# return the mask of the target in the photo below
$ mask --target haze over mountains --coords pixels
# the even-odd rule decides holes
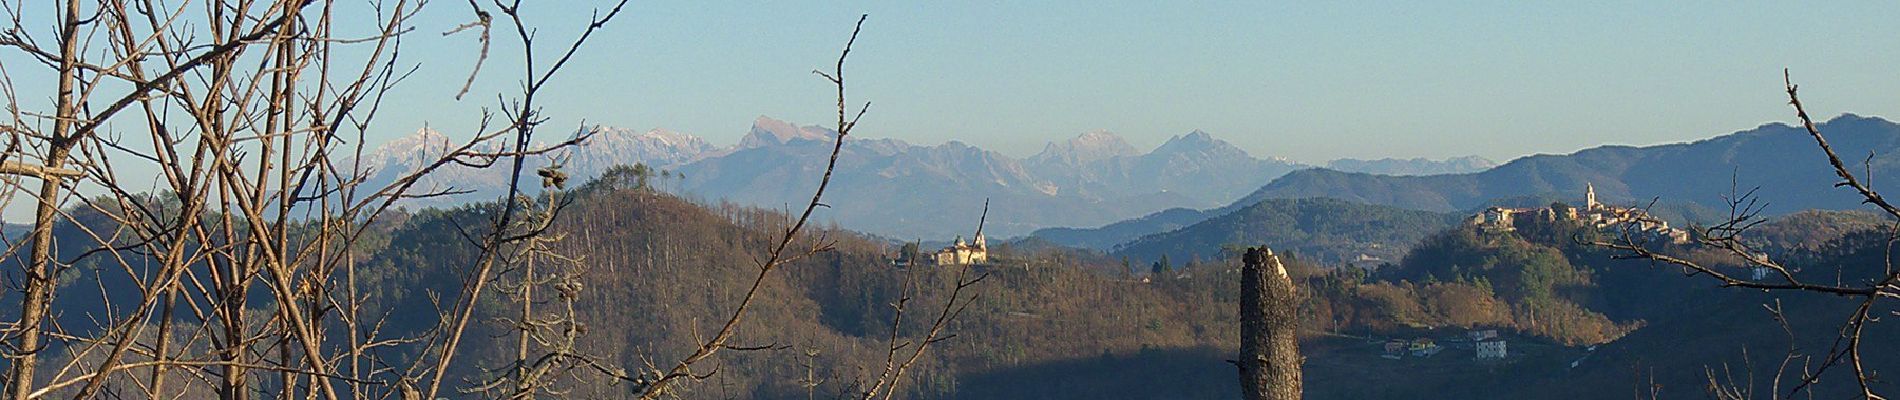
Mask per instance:
[[[1557,201],[1580,203],[1585,184],[1593,184],[1600,199],[1611,204],[1653,206],[1657,216],[1679,223],[1712,223],[1727,216],[1726,195],[1753,190],[1769,216],[1809,209],[1856,209],[1860,202],[1852,193],[1831,187],[1835,179],[1825,158],[1804,129],[1773,122],[1748,130],[1692,142],[1643,147],[1604,146],[1562,155],[1532,155],[1480,172],[1415,176],[1398,176],[1315,168],[1295,171],[1224,207],[1209,209],[1173,209],[1098,227],[1048,228],[1034,232],[1035,237],[1060,245],[1108,250],[1144,261],[1165,253],[1180,258],[1187,249],[1206,249],[1231,242],[1286,243],[1330,234],[1294,226],[1292,230],[1241,229],[1261,222],[1237,214],[1277,200],[1321,198],[1341,199],[1330,208],[1366,215],[1392,216],[1385,207],[1465,215],[1489,206],[1534,207]],[[1900,160],[1900,126],[1884,119],[1845,114],[1817,126],[1843,158],[1864,161],[1850,168],[1868,171],[1875,188],[1891,182]],[[1383,251],[1365,251],[1378,258],[1403,250],[1406,240],[1385,240]],[[1355,254],[1328,251],[1336,254],[1311,254],[1327,262],[1346,262]],[[1380,223],[1396,224],[1400,221],[1379,219]]]
[[[610,128],[598,133],[584,145],[566,155],[565,170],[571,175],[586,178],[597,176],[608,167],[624,163],[642,162],[654,165],[680,165],[714,154],[721,149],[697,137],[665,130],[638,131]],[[466,138],[453,138],[425,126],[413,134],[382,144],[364,158],[364,165],[372,171],[370,183],[391,182],[439,157]],[[480,169],[452,165],[444,167],[419,181],[416,188],[422,191],[455,189],[473,191],[469,193],[415,201],[409,204],[438,206],[492,200],[505,191],[508,176],[500,168]],[[539,157],[525,165],[531,170],[552,163],[548,157]],[[524,184],[523,189],[538,189],[538,185]]]
[[[991,204],[986,234],[999,237],[1023,235],[1043,227],[1098,226],[1171,208],[1207,209],[1223,206],[1287,173],[1313,167],[1278,158],[1260,158],[1200,130],[1173,137],[1153,150],[1142,152],[1111,132],[1095,131],[1047,145],[1041,152],[1022,159],[955,141],[925,146],[887,138],[852,137],[846,142],[828,199],[827,217],[846,227],[898,239],[945,240],[974,232],[986,198]],[[652,180],[660,189],[708,199],[774,208],[807,200],[826,161],[832,130],[761,117],[735,146],[719,147],[693,136],[664,130],[642,131],[608,128],[570,155],[564,168],[575,179],[590,179],[613,165],[643,163],[668,173]],[[387,181],[415,168],[447,145],[448,137],[427,128],[382,146],[366,159],[378,172],[373,181]],[[473,190],[466,194],[416,203],[420,205],[444,205],[492,198],[500,193],[508,177],[498,172],[453,167],[418,184],[421,189]],[[1339,160],[1333,165],[1392,173],[1448,170],[1470,172],[1491,164],[1484,159],[1465,158],[1449,160]],[[528,163],[532,168],[552,163],[545,158]]]
[[[1386,158],[1373,160],[1349,159],[1330,160],[1324,168],[1340,171],[1358,172],[1371,174],[1404,176],[1411,175],[1428,175],[1469,173],[1483,171],[1497,166],[1497,162],[1477,156],[1467,156],[1436,160],[1417,158],[1404,159],[1394,158]]]
[[[1145,153],[1111,132],[1094,131],[1049,144],[1039,152],[1023,159],[956,141],[935,145],[919,145],[888,138],[854,137],[846,141],[823,218],[852,229],[900,240],[945,240],[974,232],[986,198],[991,205],[985,234],[1001,238],[1037,233],[1060,244],[1105,249],[1148,235],[1179,229],[1271,199],[1334,198],[1350,202],[1436,212],[1468,212],[1505,199],[1535,197],[1574,198],[1588,182],[1605,202],[1628,205],[1653,199],[1721,210],[1732,185],[1744,191],[1757,186],[1770,214],[1809,209],[1848,209],[1859,203],[1850,193],[1831,190],[1831,173],[1804,130],[1776,122],[1748,130],[1692,142],[1642,147],[1604,146],[1562,155],[1532,155],[1498,165],[1482,158],[1335,160],[1323,168],[1253,154],[1198,130],[1174,137]],[[760,117],[736,145],[721,148],[695,136],[663,130],[607,129],[574,152],[565,167],[577,179],[589,179],[612,165],[643,163],[669,172],[652,180],[661,190],[776,209],[806,200],[830,149],[831,130]],[[1900,125],[1878,118],[1845,114],[1819,125],[1843,157],[1868,160],[1876,188],[1900,170]],[[444,145],[446,137],[427,129],[380,147],[367,161],[380,172],[375,179],[392,179]],[[494,198],[507,178],[498,173],[453,167],[419,184],[420,188],[472,189],[476,192],[420,204],[439,205]]]
[[[1754,188],[1771,215],[1810,209],[1850,209],[1861,203],[1854,193],[1833,188],[1836,179],[1824,155],[1804,129],[1771,122],[1749,130],[1691,142],[1642,147],[1604,146],[1564,155],[1536,155],[1520,158],[1483,172],[1426,176],[1388,176],[1318,169],[1297,171],[1272,182],[1229,207],[1238,207],[1273,198],[1329,197],[1363,203],[1442,212],[1472,210],[1496,199],[1553,193],[1577,193],[1590,183],[1604,202],[1628,205],[1657,200],[1690,202],[1726,210],[1724,196]],[[1844,114],[1818,125],[1836,152],[1851,163],[1851,170],[1868,172],[1873,187],[1885,187],[1900,170],[1900,125],[1880,118]]]

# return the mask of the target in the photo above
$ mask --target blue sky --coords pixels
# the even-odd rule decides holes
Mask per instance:
[[[580,54],[543,97],[554,126],[594,123],[638,129],[662,127],[705,137],[717,144],[733,144],[759,114],[811,125],[833,119],[829,84],[809,72],[830,66],[858,14],[871,14],[848,68],[853,100],[875,102],[859,133],[929,145],[955,139],[1021,157],[1048,143],[1100,128],[1120,133],[1141,149],[1199,128],[1256,154],[1316,163],[1335,158],[1483,156],[1501,161],[1532,153],[1561,153],[1604,144],[1653,144],[1697,139],[1792,118],[1781,92],[1781,69],[1790,67],[1817,117],[1849,112],[1890,118],[1900,114],[1900,5],[1878,1],[1790,2],[1747,1],[1463,2],[849,2],[737,4],[733,2],[636,1]],[[435,1],[418,20],[402,54],[425,71],[405,83],[380,118],[380,141],[410,133],[424,124],[465,136],[481,108],[497,104],[491,94],[516,86],[517,48],[503,40],[478,80],[474,98],[452,100],[475,55],[474,36],[437,34],[473,18],[461,1]],[[566,39],[598,1],[551,1],[531,15],[545,44]]]
[[[879,2],[732,4],[725,2],[636,2],[576,63],[549,100],[553,117],[641,129],[664,127],[731,144],[759,114],[809,124],[830,120],[828,84],[808,72],[829,65],[859,12],[871,15],[848,68],[855,100],[875,102],[861,133],[928,144],[959,140],[1019,156],[1034,153],[1046,142],[1101,128],[1118,133],[1143,148],[1201,128],[1257,154],[1313,162],[1342,157],[1441,157],[1473,154],[1503,160],[1530,153],[1566,152],[1603,144],[1650,144],[1696,139],[1792,118],[1781,94],[1781,68],[1791,68],[1816,114],[1900,115],[1900,6],[1883,2],[1362,2],[1240,2]],[[406,128],[427,119],[440,126],[464,107],[419,107],[413,115],[390,115],[383,126]],[[433,62],[465,56],[470,37],[426,38],[422,56]],[[454,3],[437,4],[421,25],[451,26],[468,13]],[[415,96],[437,95],[459,78],[452,73],[414,83]],[[570,10],[542,15],[549,22],[586,16],[576,2],[562,2]],[[484,83],[509,83],[501,74],[488,74]]]
[[[584,122],[644,130],[659,127],[698,135],[720,145],[734,144],[760,114],[809,125],[832,120],[832,88],[809,71],[830,66],[859,13],[871,14],[848,69],[854,102],[875,102],[857,132],[929,145],[956,140],[1018,156],[1033,154],[1047,143],[1097,129],[1120,133],[1138,148],[1151,148],[1171,137],[1200,128],[1258,155],[1316,164],[1335,158],[1483,156],[1500,162],[1533,153],[1564,153],[1606,144],[1644,145],[1694,140],[1793,118],[1782,94],[1781,70],[1790,67],[1812,112],[1821,119],[1845,112],[1893,118],[1900,115],[1900,4],[1876,1],[1783,2],[1759,1],[1158,2],[760,2],[635,1],[582,52],[542,97],[551,128],[564,129]],[[469,99],[452,99],[472,65],[477,46],[473,34],[439,35],[474,18],[464,2],[433,1],[404,40],[403,57],[421,70],[392,94],[369,139],[378,143],[430,126],[466,138],[495,94],[518,86],[519,45],[500,39]],[[529,15],[547,52],[571,36],[600,0],[535,1]],[[51,77],[13,51],[0,54],[27,110],[50,110]],[[26,15],[48,16],[48,2],[26,2]]]

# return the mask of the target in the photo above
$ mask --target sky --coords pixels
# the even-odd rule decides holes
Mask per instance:
[[[1782,91],[1782,69],[1790,69],[1814,115],[1824,118],[1844,112],[1887,117],[1900,115],[1900,6],[1888,2],[1652,1],[1554,2],[1038,2],[826,2],[821,4],[637,1],[597,35],[554,84],[545,102],[555,123],[590,123],[637,129],[665,128],[705,137],[717,144],[735,143],[758,115],[815,125],[835,118],[830,84],[809,72],[830,67],[860,12],[870,16],[847,66],[852,101],[873,103],[859,134],[931,145],[954,139],[1019,157],[1035,153],[1046,143],[1097,129],[1120,133],[1138,148],[1151,148],[1173,136],[1201,129],[1257,155],[1314,163],[1336,158],[1481,156],[1501,161],[1535,153],[1564,153],[1605,144],[1659,144],[1710,137],[1794,117]],[[417,35],[404,54],[430,72],[405,84],[406,112],[382,116],[394,136],[424,124],[458,130],[494,98],[451,100],[475,52],[473,36]],[[587,1],[561,1],[558,8],[529,16],[548,26],[543,41],[568,36],[589,10]],[[464,4],[437,2],[416,22],[421,32],[440,32],[472,18]],[[479,78],[476,93],[493,93],[519,81],[504,64],[520,59],[497,55]]]
[[[1259,156],[1314,163],[1340,158],[1483,156],[1500,162],[1534,153],[1564,153],[1606,144],[1648,145],[1700,139],[1794,118],[1782,91],[1781,70],[1790,68],[1813,114],[1823,119],[1844,112],[1895,118],[1900,114],[1900,5],[1875,1],[1787,2],[1783,1],[1133,2],[749,2],[634,1],[589,42],[541,97],[552,126],[604,125],[642,130],[664,128],[700,136],[720,145],[734,144],[759,115],[811,125],[835,119],[832,86],[810,71],[830,68],[859,14],[870,14],[846,68],[852,102],[873,102],[857,133],[930,145],[955,140],[1017,156],[1033,155],[1047,143],[1095,130],[1115,131],[1143,150],[1199,128]],[[468,99],[454,99],[478,52],[474,34],[439,34],[474,18],[466,3],[435,0],[415,19],[400,56],[419,69],[392,94],[371,140],[385,142],[426,125],[455,135],[470,136],[482,110],[520,83],[520,46],[501,34]],[[604,0],[533,1],[528,15],[543,53],[554,53]],[[24,67],[9,68],[25,94],[37,92]]]

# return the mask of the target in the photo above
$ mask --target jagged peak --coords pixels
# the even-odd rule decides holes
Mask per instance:
[[[1117,157],[1138,155],[1139,151],[1129,144],[1120,136],[1106,130],[1093,130],[1078,135],[1065,141],[1048,143],[1042,152],[1033,158],[1052,161],[1059,160],[1070,163],[1084,163]]]
[[[1135,149],[1127,143],[1125,139],[1119,135],[1106,130],[1095,130],[1083,133],[1064,142],[1072,149],[1085,148],[1101,149],[1113,151],[1118,155],[1135,154]]]
[[[1121,136],[1105,129],[1098,129],[1082,133],[1068,140],[1069,143],[1091,143],[1114,142],[1123,142],[1124,140]]]
[[[799,126],[789,122],[776,119],[761,115],[757,117],[750,131],[740,142],[739,147],[745,148],[785,144],[801,140],[825,140],[830,138],[833,133],[831,130],[817,126]]]
[[[445,147],[449,145],[450,139],[447,135],[426,125],[412,133],[386,142],[376,148],[371,154],[385,154],[415,152],[422,150]]]
[[[614,146],[618,143],[636,142],[648,145],[654,145],[698,151],[710,150],[713,146],[700,137],[663,128],[658,128],[642,131],[627,128],[609,127],[598,127],[600,131],[590,138],[583,146],[592,146],[603,145]]]
[[[1196,129],[1184,135],[1177,135],[1170,138],[1164,145],[1171,144],[1191,143],[1195,144],[1222,145],[1228,144],[1226,142],[1215,138],[1210,134],[1200,129]]]
[[[1154,150],[1153,153],[1175,153],[1192,152],[1197,153],[1220,152],[1237,152],[1244,155],[1245,151],[1225,141],[1216,138],[1204,131],[1197,129],[1185,135],[1179,135],[1172,137]]]

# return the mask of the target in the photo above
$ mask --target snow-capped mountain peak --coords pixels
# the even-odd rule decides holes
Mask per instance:
[[[794,124],[764,116],[759,116],[755,121],[749,133],[738,143],[738,148],[751,148],[787,144],[795,141],[808,140],[827,140],[834,134],[831,130],[817,126],[798,126]]]
[[[1050,142],[1041,153],[1031,157],[1032,161],[1040,163],[1063,163],[1071,165],[1079,165],[1119,157],[1139,155],[1139,151],[1130,145],[1121,137],[1105,130],[1097,130],[1084,133],[1063,142]]]

